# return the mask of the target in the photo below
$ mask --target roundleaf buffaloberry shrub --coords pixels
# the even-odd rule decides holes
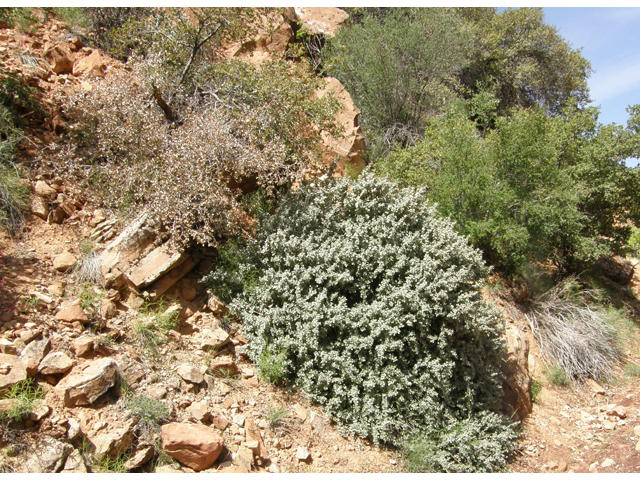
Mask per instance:
[[[350,433],[393,444],[409,432],[423,436],[495,407],[501,390],[497,366],[501,355],[500,335],[503,327],[501,317],[481,299],[479,288],[488,272],[478,251],[471,247],[466,239],[455,232],[451,222],[438,216],[434,208],[426,204],[421,189],[401,189],[395,184],[366,172],[357,180],[341,180],[321,186],[305,186],[282,203],[275,214],[262,222],[256,239],[249,242],[239,275],[243,279],[243,272],[260,272],[230,306],[243,317],[245,335],[251,340],[249,353],[258,365],[271,355],[281,361],[283,378],[301,387]]]

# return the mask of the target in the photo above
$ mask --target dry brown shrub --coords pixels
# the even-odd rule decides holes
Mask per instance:
[[[283,63],[257,69],[230,61],[214,73],[223,85],[216,90],[214,79],[203,83],[203,88],[180,112],[180,122],[169,123],[154,100],[151,88],[142,81],[137,82],[131,73],[122,73],[107,80],[96,80],[91,91],[77,95],[68,102],[66,112],[73,124],[74,151],[66,155],[66,167],[97,190],[109,206],[130,210],[144,208],[153,213],[171,234],[172,241],[182,245],[195,241],[201,244],[216,245],[219,237],[240,233],[249,223],[240,201],[244,192],[236,187],[248,179],[253,187],[261,187],[268,194],[293,183],[315,159],[320,131],[315,125],[328,126],[337,108],[329,101],[316,99],[312,96],[317,81],[296,78]]]

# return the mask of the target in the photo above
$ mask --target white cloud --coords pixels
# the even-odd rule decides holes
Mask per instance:
[[[592,99],[597,103],[607,101],[625,93],[640,87],[640,57],[636,59],[619,64],[606,68],[607,73],[597,73],[593,74],[589,82]]]

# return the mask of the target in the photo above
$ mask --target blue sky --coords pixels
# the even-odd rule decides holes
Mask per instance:
[[[640,27],[640,8],[610,8],[544,7],[546,23],[556,26],[562,36],[576,48],[582,47],[582,56],[589,60],[594,71],[589,80],[589,85],[593,104],[601,106],[600,122],[626,125],[628,115],[625,110],[627,106],[640,103]]]

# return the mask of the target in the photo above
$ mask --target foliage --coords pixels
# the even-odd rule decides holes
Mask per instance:
[[[0,67],[0,125],[3,141],[11,126],[22,126],[25,122],[25,118],[34,113],[42,113],[42,108],[34,98],[34,88],[28,85],[22,77],[14,74],[7,73]]]
[[[494,8],[459,8],[458,12],[464,17],[474,43],[471,60],[460,73],[459,78],[463,87],[460,91],[467,99],[485,89],[494,93],[499,102],[498,111],[503,114],[513,107],[524,107],[541,106],[546,112],[559,113],[576,98],[582,106],[589,100],[587,82],[591,69],[589,62],[560,35],[556,27],[545,24],[542,8],[527,8],[509,9],[499,12]]]
[[[125,453],[126,454],[121,454],[115,457],[105,456],[99,460],[95,459],[96,458],[92,459],[92,466],[95,468],[96,472],[103,473],[128,473],[125,467],[126,462],[129,460],[129,455]]]
[[[532,379],[530,387],[530,399],[533,404],[536,400],[541,391],[543,386],[538,380]]]
[[[557,364],[557,370],[562,372],[568,379],[582,381],[590,378],[596,380],[611,376],[622,355],[615,344],[615,331],[608,321],[604,311],[591,307],[584,298],[593,295],[588,291],[576,292],[574,282],[570,279],[561,283],[537,299],[531,313],[527,315],[531,328],[543,355]],[[560,374],[552,373],[551,376],[561,378]]]
[[[24,213],[29,197],[29,189],[21,182],[19,177],[13,168],[0,165],[0,226],[11,235],[15,237],[19,235],[24,221]]]
[[[562,386],[566,386],[570,384],[570,379],[566,372],[562,368],[558,366],[552,366],[549,370],[547,377],[549,382],[555,385]]]
[[[113,43],[112,51],[122,57],[134,55],[139,66],[147,70],[147,79],[157,101],[164,111],[168,120],[173,121],[178,119],[175,109],[183,104],[185,97],[191,97],[200,84],[200,80],[221,46],[230,42],[247,38],[255,29],[254,24],[260,14],[269,11],[264,8],[213,7],[199,8],[180,8],[147,9],[143,15],[132,16],[119,28],[113,29],[109,37]]]
[[[87,310],[94,314],[100,313],[101,301],[106,292],[93,285],[88,283],[83,284],[79,284],[75,294],[77,295],[81,302],[80,304],[83,310]]]
[[[10,28],[17,26],[23,31],[29,33],[34,25],[37,24],[38,20],[32,13],[30,8],[26,7],[0,7],[0,25],[3,24],[9,26]]]
[[[182,123],[170,129],[161,109],[156,104],[151,93],[122,75],[111,82],[98,82],[90,92],[75,97],[68,106],[67,112],[74,122],[72,134],[79,152],[66,167],[92,183],[112,206],[118,207],[123,200],[134,205],[144,205],[156,214],[171,231],[173,241],[184,244],[194,240],[202,244],[216,245],[217,237],[239,233],[242,228],[251,228],[243,207],[240,187],[245,180],[255,188],[262,187],[265,195],[272,195],[275,189],[289,184],[301,175],[303,169],[314,162],[320,140],[319,129],[330,130],[337,107],[335,100],[314,98],[313,93],[321,81],[282,62],[265,63],[260,69],[233,60],[212,65],[208,77],[201,78],[202,92],[187,110],[181,110]]]
[[[261,378],[270,383],[275,384],[281,383],[285,376],[285,370],[286,352],[280,350],[276,353],[272,353],[269,349],[264,349],[258,365],[258,367]]]
[[[494,413],[482,412],[475,416],[467,419],[457,421],[436,433],[429,436],[413,437],[405,442],[402,449],[406,465],[409,472],[473,473],[477,472],[492,473],[504,471],[506,467],[506,456],[515,446],[515,441],[518,436],[514,424],[510,425],[505,418]]]
[[[137,22],[143,21],[154,13],[155,9],[151,8],[131,7],[84,7],[78,8],[55,9],[58,11],[63,10],[70,10],[81,11],[83,19],[74,25],[87,27],[94,35],[93,37],[100,48],[121,60],[125,60],[128,52],[126,45],[121,45],[120,40],[121,36],[118,34],[128,25]],[[136,39],[131,39],[133,46],[144,40],[139,37]],[[71,16],[75,18],[75,11]]]
[[[624,371],[626,375],[631,376],[640,376],[640,366],[635,364],[629,363],[628,363],[624,365]]]
[[[640,257],[640,229],[632,226],[632,232],[629,238],[628,242],[628,246],[633,256]]]
[[[249,243],[240,272],[260,271],[255,284],[236,298],[230,306],[244,319],[244,334],[251,340],[249,354],[257,364],[266,355],[282,355],[285,379],[296,383],[351,433],[381,441],[393,441],[399,432],[436,430],[451,420],[472,416],[477,412],[494,406],[499,396],[500,383],[496,368],[502,351],[499,337],[503,325],[497,313],[481,300],[478,288],[488,272],[477,251],[453,231],[451,223],[438,217],[418,190],[399,190],[397,185],[365,173],[357,181],[343,180],[321,186],[308,186],[284,201],[274,215],[263,221],[256,240]]]
[[[462,25],[461,20],[453,10],[441,8],[403,8],[394,10],[382,18],[365,13],[362,21],[347,28],[340,29],[324,50],[325,66],[328,73],[338,78],[345,86],[362,112],[362,122],[375,153],[387,151],[393,143],[399,143],[403,146],[410,145],[422,134],[425,118],[440,111],[443,106],[443,99],[450,95],[449,87],[454,77],[467,64],[471,45],[471,39]]]
[[[143,423],[149,426],[156,428],[163,422],[168,420],[170,413],[169,409],[163,401],[159,400],[153,399],[143,394],[128,398],[126,402],[126,407],[129,412]]]
[[[50,10],[58,19],[65,23],[68,30],[72,32],[76,32],[79,29],[88,27],[91,23],[89,13],[92,9],[81,7],[52,7]]]
[[[140,309],[141,314],[146,316],[146,318],[134,321],[134,331],[139,341],[151,354],[155,356],[157,352],[157,347],[167,342],[166,332],[171,329],[176,327],[179,323],[179,312],[176,310],[167,311],[167,308],[162,299],[157,302],[146,302]]]
[[[11,408],[7,411],[0,411],[0,421],[4,415],[10,420],[19,421],[26,415],[32,412],[41,402],[44,397],[44,393],[39,386],[34,386],[32,380],[30,379],[18,383],[12,386],[8,391],[4,392],[4,397],[11,401]]]
[[[424,138],[416,147],[396,151],[376,164],[377,171],[409,185],[425,185],[430,199],[437,203],[441,212],[452,217],[474,245],[482,249],[491,263],[504,266],[513,273],[531,261],[552,261],[563,270],[574,268],[581,262],[597,260],[600,256],[622,251],[630,234],[629,220],[640,218],[637,207],[640,183],[639,173],[624,166],[623,159],[631,153],[636,134],[629,128],[598,125],[596,109],[567,109],[564,116],[548,117],[541,109],[515,110],[510,117],[494,118],[495,128],[487,131],[479,121],[469,119],[474,108],[472,102],[458,102],[443,115],[429,121]],[[490,104],[490,96],[483,101]]]
[[[279,427],[287,416],[287,412],[286,408],[270,407],[268,411],[266,419],[271,429],[275,429]]]

